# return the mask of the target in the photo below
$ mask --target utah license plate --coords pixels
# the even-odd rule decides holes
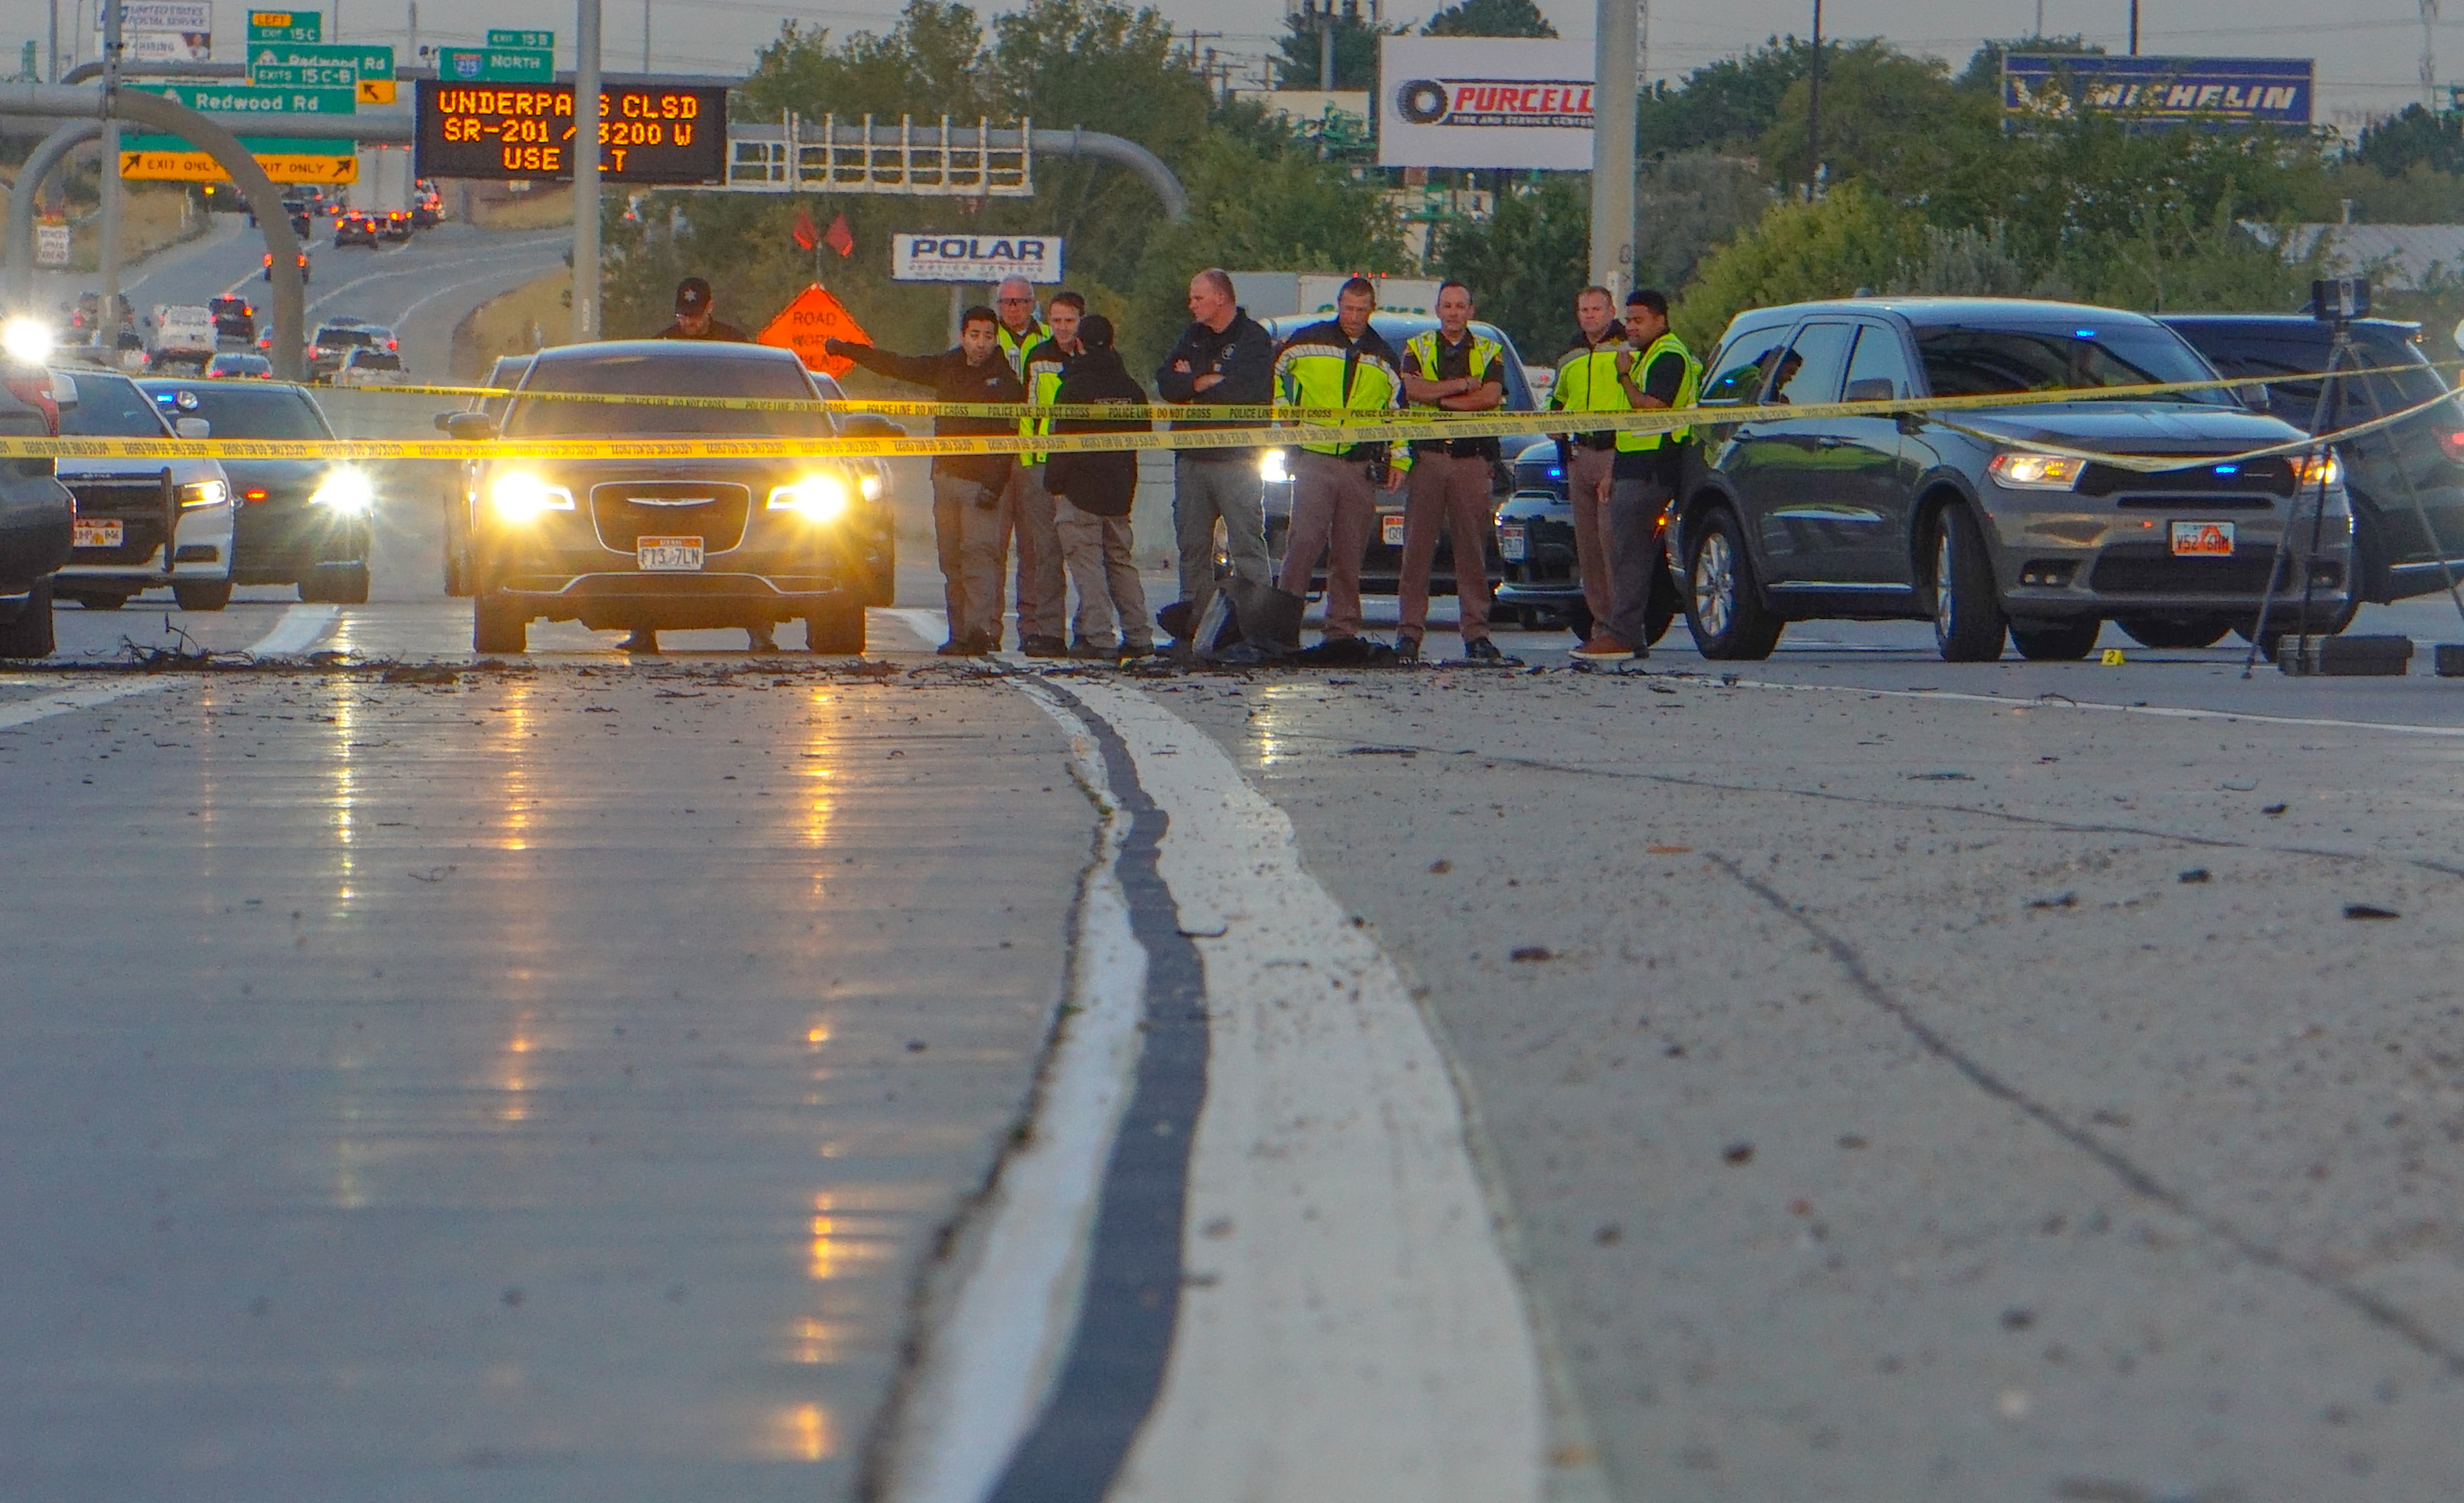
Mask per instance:
[[[80,519],[73,521],[73,546],[79,548],[116,548],[123,545],[124,524],[121,519]]]
[[[1402,546],[1405,537],[1405,517],[1401,514],[1381,514],[1381,542],[1388,546]]]
[[[2231,521],[2188,521],[2176,520],[2169,523],[2170,550],[2175,557],[2231,557],[2235,546],[2235,524]]]
[[[1501,526],[1498,532],[1498,544],[1501,558],[1509,562],[1523,562],[1527,556],[1527,536],[1525,527],[1516,525]]]
[[[644,571],[698,571],[704,567],[703,539],[699,537],[661,537],[645,536],[637,538],[637,566]]]

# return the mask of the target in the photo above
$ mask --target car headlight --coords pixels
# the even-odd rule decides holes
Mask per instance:
[[[0,345],[11,359],[29,365],[39,365],[49,360],[54,350],[55,341],[50,328],[33,318],[11,319],[0,332]]]
[[[511,520],[526,520],[549,510],[574,510],[575,504],[570,489],[550,484],[537,475],[524,472],[510,472],[494,477],[490,487],[491,500],[499,515]]]
[[[883,493],[884,487],[883,477],[877,474],[867,474],[859,480],[859,489],[864,498],[869,501],[877,501]]]
[[[1290,478],[1286,451],[1279,449],[1267,449],[1261,456],[1259,469],[1262,481],[1270,484],[1287,483]]]
[[[221,504],[229,499],[229,490],[224,481],[210,479],[181,485],[177,492],[179,505],[183,508],[210,506]]]
[[[2302,485],[2333,488],[2343,482],[2343,469],[2339,457],[2331,451],[2320,453],[2293,457],[2291,467],[2298,482]]]
[[[2060,491],[2074,491],[2086,467],[2086,461],[2079,458],[2029,453],[2001,453],[1989,462],[1989,471],[1997,483],[2008,488]]]
[[[328,473],[310,498],[310,504],[325,507],[342,515],[361,515],[371,511],[375,501],[374,492],[365,475],[355,469],[339,468]]]
[[[769,494],[767,508],[774,511],[787,510],[796,511],[816,521],[832,519],[844,513],[849,504],[848,489],[843,478],[833,475],[818,474],[800,478],[792,484],[774,488]]]

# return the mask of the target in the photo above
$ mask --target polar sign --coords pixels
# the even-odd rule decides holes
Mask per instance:
[[[1380,166],[1588,170],[1593,162],[1593,65],[1589,44],[1549,40],[1390,36],[1381,42],[1377,136]]]
[[[2013,116],[2067,117],[2076,114],[2105,114],[2143,125],[2200,122],[2305,125],[2312,122],[2315,63],[2312,59],[2118,56],[2096,55],[2009,55],[2004,59],[2004,110]]]
[[[1063,240],[1058,236],[984,234],[970,235],[917,232],[893,235],[892,276],[895,281],[993,283],[1010,276],[1023,276],[1032,283],[1054,284],[1062,280]]]

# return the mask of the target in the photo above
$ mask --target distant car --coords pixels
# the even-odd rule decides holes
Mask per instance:
[[[217,296],[208,302],[218,341],[237,342],[245,345],[256,338],[254,308],[246,298],[235,296]]]
[[[2387,320],[2358,320],[2349,325],[2359,365],[2376,373],[2338,384],[2337,403],[2320,413],[2321,382],[2285,379],[2324,370],[2332,339],[2326,326],[2301,315],[2166,315],[2161,320],[2189,341],[2222,375],[2265,381],[2264,410],[2305,431],[2336,431],[2425,403],[2436,404],[2382,431],[2338,442],[2353,513],[2353,601],[2385,603],[2443,590],[2449,569],[2464,579],[2464,407],[2456,400],[2437,401],[2450,386],[2421,352],[2419,324]],[[2413,509],[2416,496],[2430,530]]]
[[[0,658],[36,658],[48,655],[55,647],[52,617],[54,575],[71,558],[74,500],[55,477],[52,459],[0,459]],[[42,366],[0,357],[0,437],[41,438],[57,436],[59,409],[55,377]]]
[[[1367,594],[1393,594],[1399,586],[1406,494],[1379,492],[1375,497],[1377,517],[1361,564],[1361,590]],[[1280,571],[1290,521],[1292,490],[1287,450],[1270,448],[1261,454],[1261,480],[1269,559]],[[1471,328],[1480,336],[1496,340],[1505,346],[1502,364],[1507,394],[1498,413],[1529,412],[1536,407],[1520,358],[1510,338],[1493,325],[1474,320]],[[1438,324],[1429,315],[1381,313],[1372,315],[1372,326],[1401,356],[1405,341]],[[1438,547],[1432,566],[1431,593],[1455,593],[1455,546],[1450,531]],[[1323,320],[1330,314],[1282,315],[1262,320],[1277,346],[1306,325]],[[1485,563],[1493,583],[1500,577],[1493,538],[1484,541]],[[1499,439],[1502,453],[1510,456],[1536,435]],[[1311,590],[1323,587],[1323,569],[1312,577]]]
[[[361,211],[351,210],[341,216],[334,226],[332,244],[337,250],[348,246],[364,246],[374,250],[378,243],[378,227],[376,221]]]
[[[849,462],[760,456],[698,459],[531,459],[513,453],[478,465],[470,570],[474,587],[473,649],[486,654],[522,652],[532,619],[578,620],[592,630],[750,627],[801,617],[814,652],[860,654],[866,644],[865,607],[876,564],[868,537],[878,486]],[[846,431],[828,413],[556,401],[538,394],[730,396],[817,402],[822,389],[791,352],[753,344],[659,341],[568,344],[535,356],[500,429],[513,441],[618,433],[651,436],[821,436]],[[449,434],[476,440],[501,431],[483,412],[455,412],[438,419]]]
[[[428,180],[420,180],[415,186],[415,196],[410,211],[412,224],[419,229],[431,228],[444,220],[442,195]]]
[[[303,249],[297,256],[299,272],[303,284],[312,279],[312,266],[309,253]],[[272,282],[272,253],[268,252],[261,255],[262,280]],[[301,233],[304,240],[305,232],[302,229]]]
[[[378,499],[371,477],[357,466],[324,459],[228,459],[222,462],[239,500],[233,542],[233,580],[238,585],[297,585],[302,601],[357,604],[366,601],[372,517]],[[197,382],[151,379],[139,384],[167,417],[197,416],[209,420],[214,437],[331,441],[333,431],[311,393],[302,386],[272,382]]]
[[[398,353],[398,343],[392,329],[358,319],[333,319],[319,325],[311,340],[308,373],[312,381],[326,380],[339,370],[351,352],[364,348]]]
[[[117,609],[136,593],[168,586],[183,610],[222,610],[231,598],[235,497],[223,465],[211,458],[62,459],[56,476],[77,497],[72,557],[56,578],[54,594],[92,609]],[[55,373],[71,386],[75,400],[60,409],[63,436],[161,439],[175,436],[174,426],[143,390],[125,376],[89,369],[65,369]],[[185,414],[178,437],[209,437],[209,423]]]
[[[410,210],[388,210],[374,220],[377,234],[383,239],[391,242],[407,242],[413,238],[415,229]]]
[[[400,355],[392,350],[363,347],[350,350],[332,377],[332,385],[354,387],[407,384],[407,378]]]
[[[265,355],[241,352],[217,353],[207,365],[204,374],[207,379],[273,379],[275,374],[271,361]]]

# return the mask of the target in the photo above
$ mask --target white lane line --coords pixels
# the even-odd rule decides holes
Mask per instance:
[[[916,636],[926,650],[935,649],[947,640],[949,633],[945,611],[922,608],[892,608],[884,612],[896,619]]]
[[[1705,687],[1853,695],[1863,696],[1974,703],[2013,710],[2075,711],[2143,716],[2177,719],[2233,721],[2283,726],[2365,730],[2437,738],[2464,738],[2464,726],[2441,726],[2322,718],[2283,716],[2227,710],[2114,703],[2073,699],[2064,695],[2028,699],[1963,692],[1921,690],[1895,691],[1840,684],[1802,684],[1741,679],[1730,683],[1698,671],[1672,676],[1702,680]]]
[[[14,728],[37,720],[99,705],[117,699],[165,688],[184,680],[178,674],[123,677],[53,689],[27,700],[0,703],[0,730]],[[291,606],[272,630],[246,651],[258,656],[299,652],[321,636],[339,612],[337,606]],[[44,684],[52,680],[26,674],[0,678],[0,685],[26,686]]]
[[[352,290],[374,282],[395,280],[431,271],[452,271],[469,266],[498,261],[510,254],[533,249],[540,249],[557,242],[541,239],[517,242],[491,248],[484,253],[445,260],[423,258],[407,267],[378,270],[332,287],[307,305],[307,311],[313,314],[341,298]],[[402,250],[385,254],[388,260],[407,254]]]
[[[889,1494],[899,1503],[980,1503],[1045,1400],[1076,1322],[1099,1188],[1138,1060],[1147,972],[1147,953],[1136,939],[1115,863],[1132,821],[1113,802],[1100,753],[1085,723],[1041,684],[1020,684],[1069,737],[1071,766],[1102,814],[1095,851],[1083,878],[1067,984],[1072,1012],[1059,1028],[1038,1089],[1031,1138],[1000,1167],[981,1249],[955,1303],[925,1339],[922,1379],[904,1422]]]
[[[466,290],[474,284],[483,284],[493,280],[495,276],[482,276],[453,283],[416,300],[405,308],[393,320],[397,328],[408,324],[419,309],[439,298]],[[508,269],[497,275],[509,277],[518,276],[527,280],[539,273],[561,264],[560,259],[551,258]]]
[[[313,645],[330,630],[339,614],[339,608],[332,605],[298,604],[289,607],[275,628],[246,651],[257,656],[276,656],[301,652]]]
[[[1162,1393],[1110,1496],[1113,1503],[1323,1498],[1357,1503],[1532,1503],[1544,1494],[1548,1426],[1538,1347],[1470,1155],[1465,1116],[1446,1062],[1389,958],[1303,867],[1288,818],[1251,787],[1213,740],[1135,692],[1080,679],[1071,691],[1123,738],[1146,792],[1169,816],[1158,865],[1181,916],[1204,958],[1211,1043],[1206,1095],[1194,1144],[1184,1241],[1188,1282]]]

